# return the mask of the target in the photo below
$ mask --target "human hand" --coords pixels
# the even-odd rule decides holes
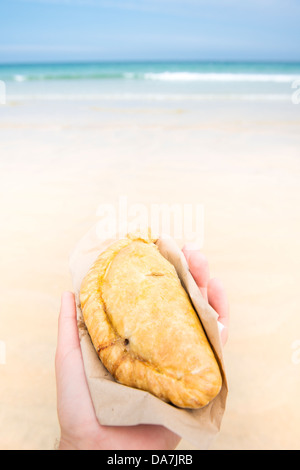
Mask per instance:
[[[229,318],[229,305],[226,293],[221,281],[216,278],[210,278],[210,273],[208,261],[204,254],[201,253],[200,249],[192,245],[187,244],[183,248],[183,252],[188,263],[190,271],[194,278],[204,298],[219,315],[218,321],[220,322],[223,327],[221,334],[222,345],[225,346],[228,338]]]
[[[105,426],[100,425],[95,413],[86,379],[82,357],[77,325],[76,308],[74,295],[69,292],[65,292],[62,297],[58,328],[58,338],[55,362],[57,390],[57,409],[61,435],[58,449],[63,450],[152,450],[174,450],[181,438],[163,426],[153,425],[143,425],[123,427]],[[219,314],[219,321],[227,328],[222,331],[224,345],[227,337],[228,317],[228,306],[225,293],[219,282],[215,280],[209,280],[209,272],[207,260],[199,251],[190,250],[186,246],[183,251],[196,282],[205,298],[210,302],[212,306]]]
[[[57,390],[57,409],[61,433],[60,443],[58,449],[63,450],[121,450],[152,449],[174,449],[180,440],[178,436],[162,426],[144,425],[123,427],[105,426],[100,425],[95,413],[88,387],[83,364],[77,325],[76,308],[74,295],[69,292],[65,292],[62,297],[58,329],[58,341],[55,362]]]

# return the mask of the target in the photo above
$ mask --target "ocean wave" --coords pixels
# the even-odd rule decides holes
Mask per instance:
[[[27,80],[27,77],[24,75],[17,74],[13,76],[13,81],[18,82],[23,82]]]
[[[124,79],[128,78],[129,74],[123,73],[113,73],[109,74],[105,73],[98,73],[90,74],[82,73],[74,74],[63,73],[59,74],[40,74],[14,75],[5,79],[10,80],[17,82],[32,81],[52,81],[59,80],[57,81],[88,80],[93,80],[116,79]]]
[[[168,101],[172,102],[181,101],[219,101],[223,100],[228,101],[291,101],[291,96],[287,94],[223,94],[156,94],[143,94],[133,93],[111,94],[67,94],[35,94],[11,95],[7,96],[7,102],[12,101],[153,101],[151,102]]]
[[[258,73],[232,73],[216,72],[212,73],[186,72],[152,72],[142,73],[138,72],[102,73],[63,73],[53,74],[49,73],[39,74],[17,74],[6,78],[15,82],[34,81],[43,81],[94,80],[138,80],[153,81],[176,82],[239,82],[266,83],[270,82],[277,83],[292,83],[294,80],[299,79],[299,75],[292,74]]]
[[[196,81],[241,82],[265,82],[288,83],[294,82],[293,81],[300,76],[289,74],[281,74],[235,73],[203,73],[181,72],[165,72],[161,73],[147,73],[143,75],[146,80],[176,81]]]

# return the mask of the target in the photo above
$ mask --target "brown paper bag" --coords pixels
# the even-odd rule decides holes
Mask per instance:
[[[100,240],[95,226],[86,234],[76,247],[70,258],[70,266],[77,306],[78,323],[81,347],[88,384],[98,420],[102,425],[119,426],[131,426],[141,424],[150,424],[163,425],[199,449],[207,449],[213,439],[219,432],[225,408],[228,390],[219,331],[217,321],[218,315],[207,303],[203,298],[189,270],[185,257],[175,241],[168,236],[158,238],[157,245],[161,254],[173,264],[183,285],[189,294],[216,355],[222,372],[223,380],[222,389],[216,398],[206,406],[198,410],[181,409],[163,401],[148,392],[136,389],[117,383],[103,365],[97,355],[83,321],[80,307],[79,294],[82,281],[89,269],[102,251],[117,239],[105,240]]]

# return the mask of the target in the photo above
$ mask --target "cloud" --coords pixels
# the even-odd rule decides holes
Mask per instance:
[[[187,17],[202,16],[204,12],[200,10],[202,2],[208,7],[220,0],[199,0],[186,0],[104,0],[12,0],[16,2],[22,3],[40,4],[67,7],[87,7],[122,11],[132,11],[157,14],[161,14],[171,16],[180,16]],[[225,2],[231,0],[224,0]]]
[[[274,15],[279,14],[285,16],[293,15],[300,12],[300,5],[298,0],[252,0],[242,2],[239,0],[122,0],[26,0],[12,0],[16,2],[67,6],[74,7],[90,7],[110,9],[140,11],[176,15],[203,17],[209,12],[209,16],[219,16],[220,12],[233,15],[240,14],[268,14],[267,20]]]
[[[18,0],[16,1],[31,3],[57,4],[73,6],[90,6],[110,8],[118,8],[129,9],[155,9],[159,10],[161,6],[167,6],[169,7],[190,4],[197,6],[200,3],[195,0],[131,0],[127,1],[113,0],[50,0]]]
[[[67,6],[86,6],[122,10],[148,11],[172,14],[175,13],[189,14],[189,9],[193,10],[192,15],[195,11],[200,13],[202,7],[223,7],[229,4],[239,5],[238,0],[224,0],[220,4],[220,0],[122,0],[124,1],[118,0],[13,0],[24,3],[34,3]]]
[[[27,53],[36,52],[60,52],[65,53],[82,52],[97,52],[101,51],[100,47],[94,48],[87,46],[86,47],[78,45],[74,46],[47,45],[35,44],[9,44],[5,45],[0,45],[0,52],[10,53],[11,52]]]

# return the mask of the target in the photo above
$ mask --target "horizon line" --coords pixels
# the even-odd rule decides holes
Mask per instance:
[[[207,63],[233,64],[237,63],[241,64],[277,64],[296,65],[300,64],[300,59],[296,60],[268,59],[217,59],[210,58],[212,59],[87,59],[89,60],[81,59],[75,60],[71,59],[63,60],[53,60],[29,61],[23,62],[19,61],[9,62],[0,62],[0,66],[10,66],[43,65],[58,65],[65,64],[63,65],[90,64],[140,64],[175,63]]]

